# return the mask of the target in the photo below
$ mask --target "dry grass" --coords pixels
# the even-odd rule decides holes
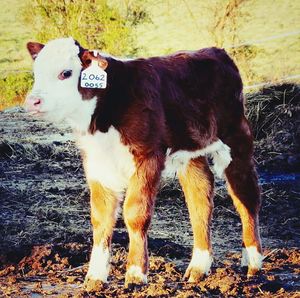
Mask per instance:
[[[246,95],[248,112],[248,116],[253,128],[253,132],[256,140],[256,158],[261,168],[266,168],[270,171],[277,169],[277,171],[296,171],[299,166],[300,138],[299,123],[300,125],[300,89],[299,85],[291,84],[284,84],[280,85],[267,87],[258,92]]]
[[[291,118],[297,113],[300,103],[300,89],[298,85],[290,84],[269,86],[264,88],[259,92],[248,94],[246,96],[248,111],[247,115],[253,127],[255,138],[258,140],[266,137],[272,133],[278,124],[281,126],[284,116]]]

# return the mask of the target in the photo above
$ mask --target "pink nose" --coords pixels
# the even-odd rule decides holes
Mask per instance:
[[[30,112],[33,111],[40,111],[40,108],[42,103],[42,99],[39,97],[31,95],[28,95],[25,101],[25,106],[26,110]]]

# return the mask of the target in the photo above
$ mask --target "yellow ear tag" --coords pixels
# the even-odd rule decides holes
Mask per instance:
[[[81,87],[86,88],[96,88],[105,89],[107,85],[107,74],[98,64],[97,60],[92,60],[91,65],[87,68],[81,72],[81,84],[80,82]],[[95,49],[94,54],[94,56],[97,57],[97,52]]]

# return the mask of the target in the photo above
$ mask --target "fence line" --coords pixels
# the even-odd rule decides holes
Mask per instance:
[[[277,80],[265,82],[263,82],[251,85],[245,86],[244,85],[244,90],[254,89],[257,88],[274,84],[274,83],[287,81],[290,80],[300,79],[300,74],[296,74],[298,75],[291,75],[281,78]]]
[[[273,40],[291,36],[300,35],[300,30],[295,30],[297,31],[291,31],[280,34],[274,35],[261,39],[249,41],[246,41],[239,44],[227,46],[224,47],[226,48],[235,48],[247,45],[252,45],[264,43],[264,42]]]
[[[21,70],[17,70],[14,69],[10,70],[4,70],[0,71],[1,76],[2,74],[15,73],[33,73],[33,71],[31,70],[23,70],[25,69]]]
[[[263,39],[254,40],[250,41],[246,41],[239,44],[226,46],[224,48],[228,49],[233,48],[235,48],[246,45],[253,45],[263,43],[266,41],[268,41],[285,37],[300,35],[300,30],[294,30],[296,31],[291,31],[276,35],[273,35]],[[33,71],[29,70],[2,70],[1,72],[0,70],[0,75],[7,73],[30,73]],[[184,3],[186,3],[185,0]]]

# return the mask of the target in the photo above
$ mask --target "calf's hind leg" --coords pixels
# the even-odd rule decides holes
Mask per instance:
[[[212,261],[211,237],[211,233],[210,229],[213,205],[213,189],[214,179],[206,160],[204,157],[199,157],[190,161],[186,169],[180,170],[178,173],[179,180],[184,193],[188,208],[193,232],[194,241],[192,258],[185,274],[185,278],[190,282],[199,282],[203,277],[209,273]]]
[[[242,266],[248,266],[248,275],[252,275],[261,269],[263,260],[261,242],[259,232],[259,222],[258,215],[261,201],[260,198],[260,190],[258,184],[258,180],[253,159],[253,148],[252,137],[247,120],[243,118],[241,125],[235,133],[233,133],[231,137],[226,140],[227,145],[231,148],[232,161],[225,171],[227,182],[228,191],[241,218],[243,238],[243,247]]]

